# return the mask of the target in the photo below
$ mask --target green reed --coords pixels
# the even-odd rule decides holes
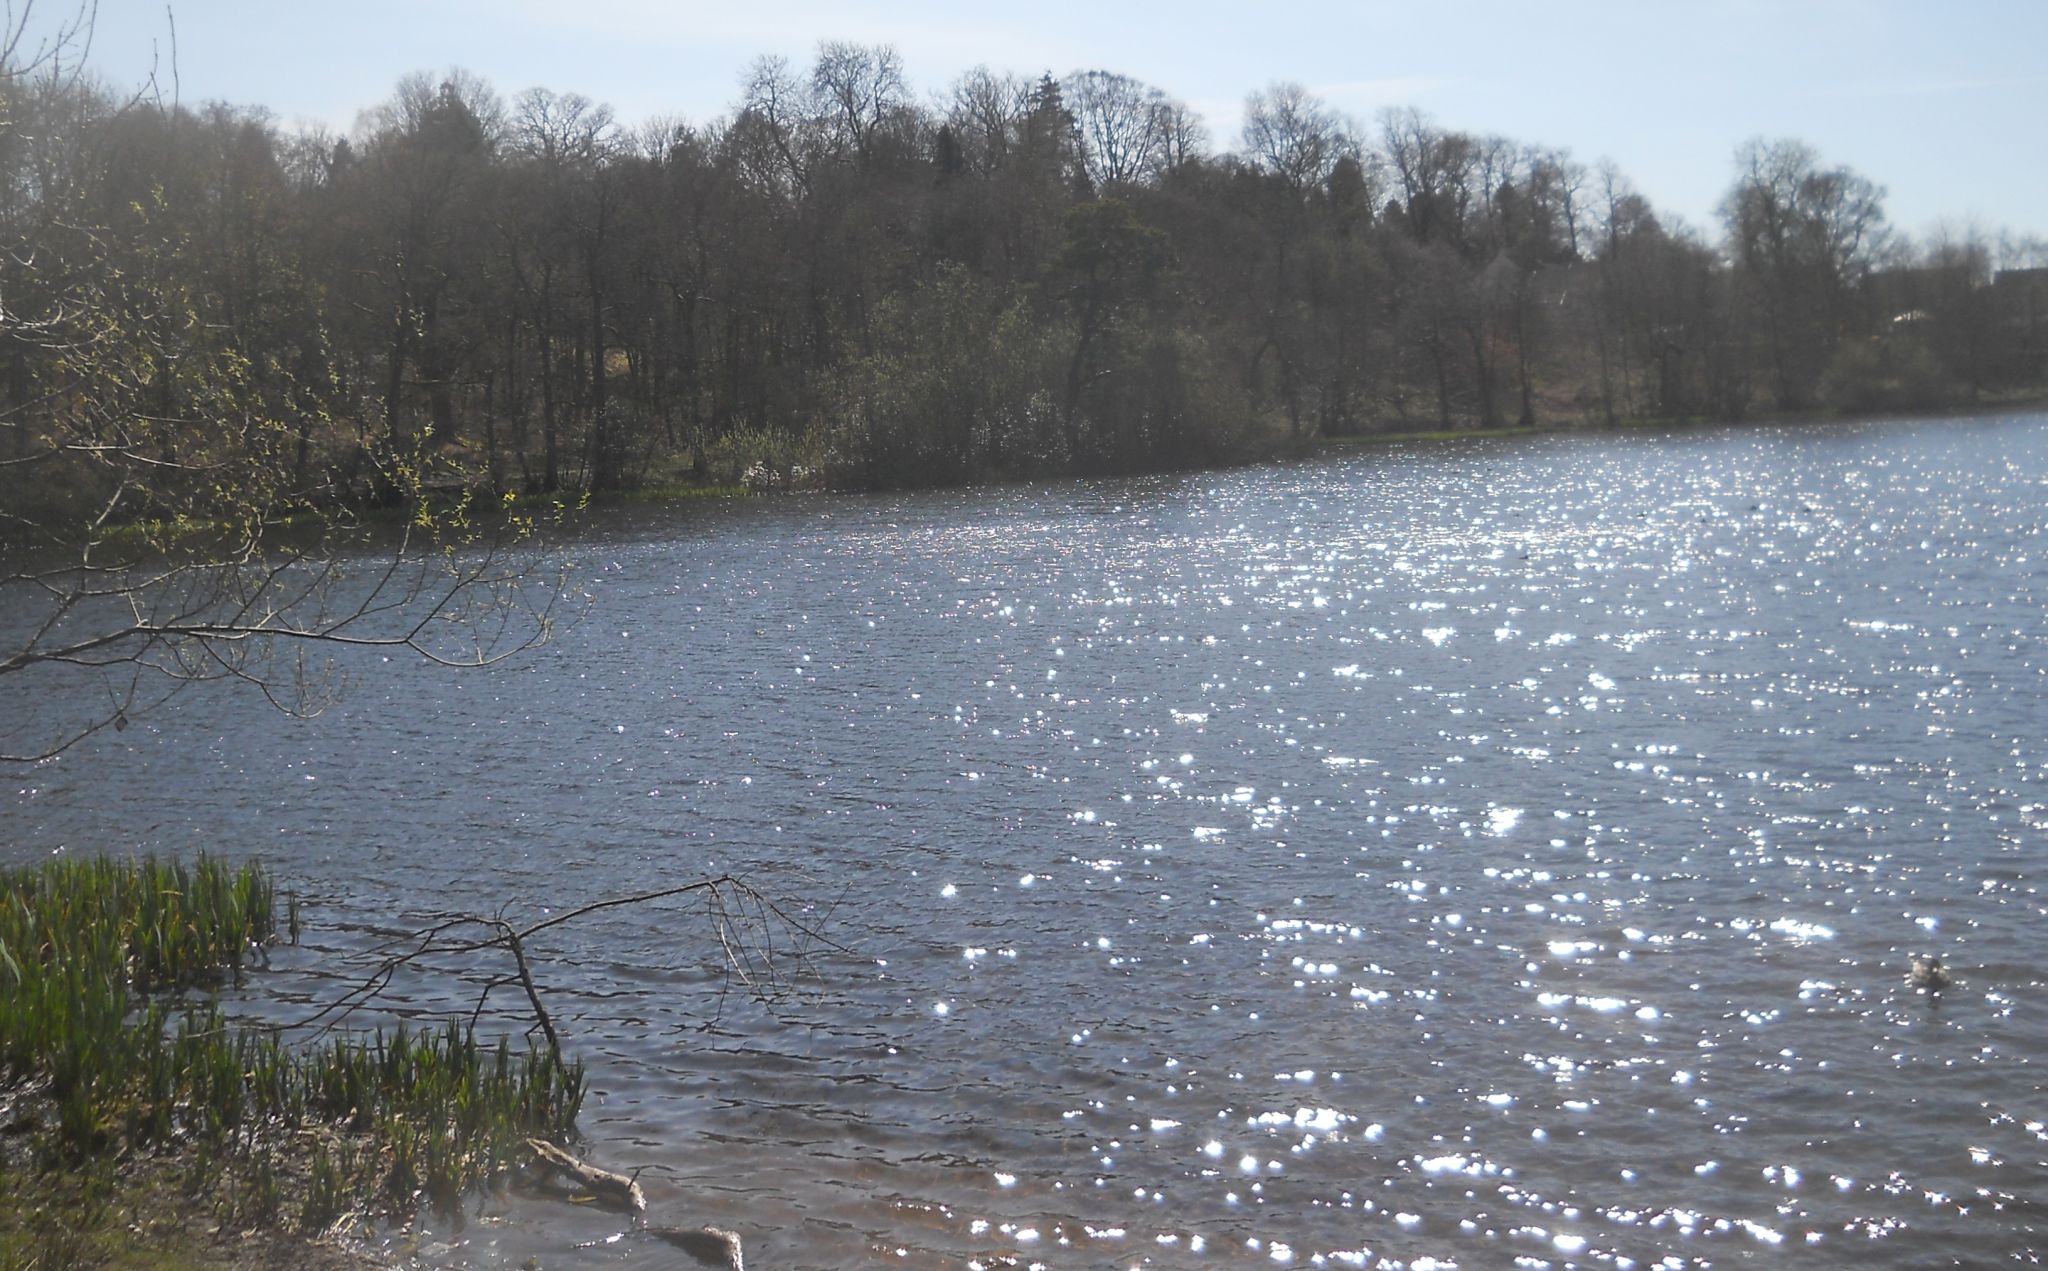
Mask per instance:
[[[276,1032],[227,1020],[210,990],[240,978],[249,960],[277,935],[275,891],[265,870],[202,856],[191,866],[156,861],[64,860],[0,873],[0,1082],[44,1082],[55,1114],[41,1141],[45,1162],[72,1167],[138,1146],[191,1142],[206,1160],[238,1164],[245,1194],[266,1198],[277,1189],[274,1144],[304,1126],[324,1126],[362,1142],[314,1157],[299,1221],[312,1226],[367,1200],[402,1205],[423,1198],[444,1211],[512,1165],[524,1137],[563,1135],[573,1124],[584,1093],[583,1069],[535,1046],[481,1045],[468,1024],[336,1038],[312,1047],[289,1046]],[[297,928],[296,904],[288,902],[288,926]]]

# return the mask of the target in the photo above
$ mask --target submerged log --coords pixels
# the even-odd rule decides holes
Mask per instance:
[[[552,1174],[564,1177],[599,1201],[641,1216],[646,1210],[646,1198],[634,1179],[591,1165],[546,1140],[530,1138],[525,1142],[543,1168]],[[745,1271],[741,1238],[731,1231],[709,1226],[689,1228],[646,1226],[645,1233],[678,1248],[705,1265],[729,1271]]]
[[[644,1213],[646,1209],[646,1196],[633,1178],[590,1165],[550,1142],[530,1137],[525,1143],[540,1162],[554,1173],[565,1176],[595,1198],[612,1206],[635,1213]]]
[[[734,1233],[720,1228],[706,1226],[698,1228],[675,1228],[649,1227],[648,1233],[684,1251],[703,1264],[729,1271],[745,1271],[740,1237]]]

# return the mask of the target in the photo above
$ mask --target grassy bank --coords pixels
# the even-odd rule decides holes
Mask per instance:
[[[1385,430],[1316,439],[1318,449],[1334,452],[1381,445],[1515,437],[1559,433],[1772,425],[1837,424],[1919,419],[1965,419],[2048,409],[2048,394],[2030,390],[1985,395],[1979,400],[1918,410],[1813,412],[1755,411],[1734,420],[1716,416],[1681,417],[1639,416],[1617,418],[1610,423],[1598,419],[1560,415],[1536,425],[1523,425],[1417,428],[1396,425]]]
[[[1334,450],[1392,444],[1522,436],[1559,431],[1580,425],[1560,424],[1556,426],[1511,426],[1491,428],[1468,428],[1400,429],[1343,436],[1319,438],[1318,447]]]
[[[316,1235],[355,1215],[455,1209],[465,1194],[504,1175],[528,1135],[559,1136],[571,1127],[584,1094],[582,1069],[541,1049],[480,1041],[471,1025],[341,1036],[307,1047],[223,1016],[217,991],[244,976],[267,943],[296,934],[296,906],[280,905],[264,870],[202,857],[196,862],[65,860],[0,873],[0,1269],[89,1265],[233,1265],[251,1247],[240,1233]]]

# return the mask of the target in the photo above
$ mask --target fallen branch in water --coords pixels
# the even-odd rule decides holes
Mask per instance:
[[[528,954],[529,941],[542,932],[601,911],[695,895],[703,898],[728,974],[756,998],[772,1001],[782,996],[809,964],[813,948],[844,950],[741,879],[722,875],[665,888],[596,901],[521,927],[500,915],[436,914],[431,924],[381,945],[369,970],[353,987],[291,1027],[329,1032],[378,1000],[400,971],[425,960],[502,950],[512,959],[512,970],[486,980],[469,1015],[472,1028],[483,1013],[494,990],[517,985],[524,995],[538,1031],[558,1064],[564,1061],[561,1036],[544,1002]]]
[[[715,1227],[673,1227],[645,1225],[646,1198],[634,1178],[593,1166],[548,1141],[529,1137],[525,1143],[548,1173],[566,1176],[594,1200],[631,1213],[640,1232],[680,1249],[702,1264],[728,1271],[744,1271],[743,1244],[737,1233]]]
[[[594,1198],[611,1206],[644,1215],[647,1205],[645,1195],[634,1178],[600,1168],[583,1161],[552,1143],[538,1138],[527,1138],[526,1145],[550,1172],[566,1176]]]
[[[546,1047],[535,1050],[535,1064],[581,1089],[582,1067],[565,1059],[562,1036],[542,994],[532,955],[532,941],[552,929],[602,911],[692,897],[701,901],[728,974],[719,1000],[736,981],[758,1000],[777,1001],[808,971],[814,949],[847,950],[819,933],[814,919],[799,919],[741,879],[724,875],[598,901],[519,926],[504,915],[431,914],[427,925],[384,942],[352,960],[356,968],[368,967],[359,981],[288,1029],[317,1029],[317,1036],[345,1027],[358,1011],[379,1007],[398,974],[409,969],[451,974],[482,985],[464,1023],[459,1015],[447,1021],[450,1041],[472,1039],[496,989],[518,987],[532,1018],[527,1037],[539,1033]],[[620,1174],[590,1164],[545,1138],[527,1137],[523,1143],[544,1171],[606,1206],[632,1214],[636,1228],[644,1224],[647,1200],[634,1175]],[[735,1271],[743,1266],[739,1237],[713,1227],[647,1227],[643,1230],[708,1265]],[[504,956],[511,964],[484,976],[475,963],[478,957]]]

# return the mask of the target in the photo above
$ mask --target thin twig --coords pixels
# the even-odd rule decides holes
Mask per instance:
[[[706,898],[712,935],[728,974],[718,994],[721,1010],[728,986],[736,982],[759,1000],[775,1000],[794,976],[810,973],[813,947],[846,952],[846,947],[824,936],[818,926],[795,917],[744,880],[727,874],[592,902],[520,927],[504,917],[459,913],[436,914],[425,926],[391,937],[370,951],[374,959],[360,980],[303,1019],[283,1026],[286,1031],[317,1029],[316,1036],[344,1026],[356,1013],[378,1003],[401,971],[432,959],[469,957],[501,950],[512,958],[512,970],[486,977],[468,1016],[472,1031],[480,1021],[495,990],[515,984],[524,992],[537,1028],[558,1065],[566,1062],[560,1032],[546,1006],[528,949],[533,936],[603,911],[700,894]],[[796,936],[794,944],[777,944],[777,927]]]

